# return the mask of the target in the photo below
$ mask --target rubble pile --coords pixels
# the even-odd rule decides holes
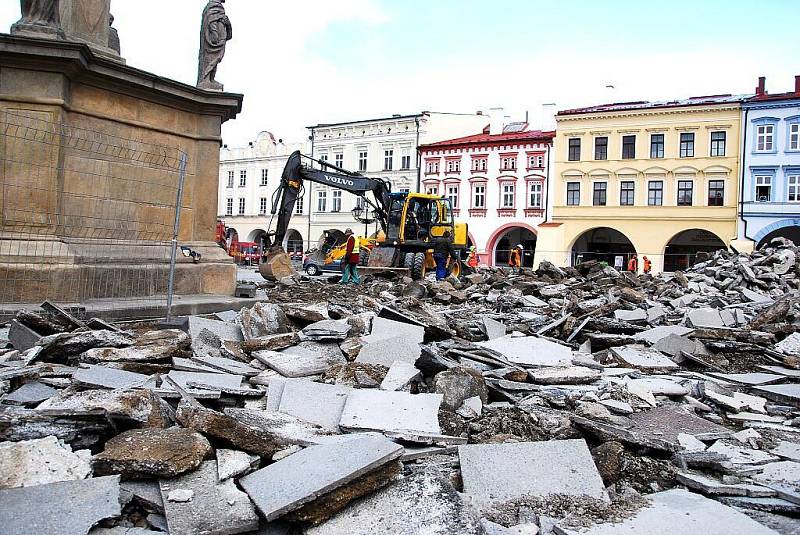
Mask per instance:
[[[686,273],[636,276],[593,261],[572,269],[545,265],[515,274],[486,268],[457,279],[413,281],[393,273],[370,275],[358,289],[309,280],[265,284],[268,300],[246,309],[187,319],[174,329],[141,322],[111,325],[99,320],[82,321],[48,302],[38,311],[22,311],[8,326],[6,347],[0,354],[0,532],[106,535],[183,534],[517,534],[598,535],[620,533],[683,535],[690,529],[710,534],[798,534],[800,496],[800,268],[796,246],[780,238],[751,255],[717,251]]]

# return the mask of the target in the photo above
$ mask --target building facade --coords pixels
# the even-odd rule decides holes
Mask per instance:
[[[390,181],[393,191],[420,191],[421,174],[417,149],[418,145],[462,135],[481,130],[489,120],[482,114],[456,114],[432,112],[422,112],[417,114],[403,115],[333,124],[320,124],[309,127],[312,141],[311,156],[350,171],[356,171],[371,177],[377,177]],[[325,230],[333,228],[343,230],[349,226],[358,234],[370,234],[378,230],[377,222],[365,224],[356,220],[353,214],[359,200],[356,196],[344,191],[316,184],[305,184],[306,197],[310,200],[310,218],[307,222],[307,235],[317,241]]]
[[[277,139],[269,132],[258,133],[256,140],[243,147],[230,148],[225,145],[220,152],[220,169],[218,197],[218,217],[228,226],[228,232],[241,241],[263,243],[268,231],[274,230],[274,225],[270,228],[271,209],[273,197],[280,182],[282,172],[290,154],[296,150],[308,154],[310,143],[287,143]],[[290,252],[302,252],[308,248],[308,225],[310,200],[307,196],[298,201],[284,245]]]
[[[468,223],[470,241],[476,248],[481,264],[492,266],[507,264],[510,249],[521,243],[524,249],[523,264],[532,267],[537,241],[538,225],[545,220],[548,203],[548,174],[551,168],[551,151],[554,132],[530,131],[526,123],[514,123],[504,126],[495,115],[481,133],[419,146],[423,168],[421,181],[424,192],[441,195],[450,199],[454,214],[459,219]]]
[[[631,102],[562,111],[556,115],[557,133],[554,144],[553,218],[540,227],[536,263],[546,259],[558,265],[574,265],[590,259],[602,260],[618,267],[626,266],[633,255],[638,255],[641,270],[643,255],[651,260],[654,272],[684,269],[696,261],[698,254],[726,247],[737,238],[738,176],[742,96],[721,95],[666,102]]]
[[[742,159],[741,179],[743,184],[741,200],[741,218],[739,232],[741,243],[739,248],[746,250],[758,247],[778,236],[787,237],[800,245],[800,76],[795,76],[793,92],[770,95],[765,91],[765,79],[760,77],[755,96],[743,104],[742,117],[744,132],[741,151]]]

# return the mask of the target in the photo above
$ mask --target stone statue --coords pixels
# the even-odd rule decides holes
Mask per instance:
[[[224,56],[226,44],[232,37],[232,27],[224,8],[224,0],[209,0],[203,12],[201,27],[198,75],[197,88],[223,91],[223,85],[215,80],[217,68]]]
[[[113,50],[119,55],[121,55],[121,45],[119,36],[117,30],[113,26],[114,20],[114,16],[110,14],[109,17],[109,28],[108,47]]]
[[[64,34],[61,28],[59,0],[20,0],[22,18],[12,26],[12,33],[42,34],[64,38]]]

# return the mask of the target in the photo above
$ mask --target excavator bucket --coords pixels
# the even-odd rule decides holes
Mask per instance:
[[[276,281],[283,278],[296,275],[297,273],[292,264],[290,257],[279,244],[270,248],[263,257],[259,265],[259,271],[264,279]]]

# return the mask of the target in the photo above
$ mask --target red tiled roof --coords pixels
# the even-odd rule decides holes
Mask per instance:
[[[614,111],[618,111],[657,108],[677,107],[716,104],[727,104],[745,101],[753,95],[735,95],[726,94],[722,95],[712,95],[691,97],[687,99],[654,102],[646,101],[625,102],[605,104],[559,111],[557,116]]]
[[[756,95],[746,101],[748,102],[759,102],[763,101],[786,100],[791,100],[800,99],[800,92],[785,92],[787,93],[771,94],[765,93],[761,95]]]
[[[420,149],[439,148],[456,146],[479,145],[514,142],[530,141],[551,142],[555,135],[554,131],[531,130],[527,131],[501,134],[493,134],[483,133],[436,142],[420,146]]]

